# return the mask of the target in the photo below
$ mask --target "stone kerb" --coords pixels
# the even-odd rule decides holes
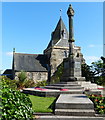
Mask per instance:
[[[82,85],[80,86],[85,88],[83,89],[97,89],[98,87],[98,85],[94,83],[92,83],[89,81],[90,82],[83,81],[82,82],[78,82],[79,85]]]

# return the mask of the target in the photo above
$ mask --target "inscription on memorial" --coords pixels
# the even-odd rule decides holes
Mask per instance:
[[[75,62],[75,68],[81,68],[81,66],[80,62]]]
[[[64,62],[64,67],[65,69],[69,68],[69,66],[68,61],[66,62]]]

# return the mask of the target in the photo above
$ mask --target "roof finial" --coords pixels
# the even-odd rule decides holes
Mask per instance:
[[[62,15],[62,9],[60,9],[60,18]]]

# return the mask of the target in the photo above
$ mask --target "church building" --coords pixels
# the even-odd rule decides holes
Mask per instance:
[[[61,17],[60,18],[55,29],[52,33],[51,35],[51,39],[47,47],[43,52],[43,54],[32,54],[16,53],[14,50],[13,55],[13,64],[12,68],[13,78],[16,79],[18,75],[22,70],[26,72],[28,80],[29,79],[31,79],[35,81],[33,82],[46,80],[50,81],[51,76],[53,76],[55,72],[56,71],[58,66],[63,62],[63,59],[68,57],[69,51],[69,43],[68,45],[69,34]],[[81,52],[81,48],[79,46],[75,46],[74,44],[74,56],[76,56],[80,57],[82,62],[84,62],[83,56]]]

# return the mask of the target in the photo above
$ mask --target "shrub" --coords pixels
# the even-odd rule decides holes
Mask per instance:
[[[18,74],[18,80],[15,80],[18,82],[16,82],[18,90],[19,89],[21,89],[30,87],[34,87],[35,85],[34,81],[30,79],[27,79],[27,77],[26,72],[22,71]]]
[[[26,88],[35,87],[35,85],[34,81],[30,79],[31,80],[28,80],[26,79],[23,84],[24,87]]]
[[[6,80],[8,80],[4,78],[6,77],[0,77],[0,88],[3,88],[1,89],[0,90],[0,100],[2,100],[2,107],[0,104],[0,109],[2,109],[2,116],[1,120],[20,120],[20,119],[24,120],[29,119],[31,120],[32,118],[33,113],[32,108],[32,104],[28,96],[27,96],[19,91],[15,90],[16,89],[11,89],[10,86]]]
[[[105,86],[105,76],[99,76],[95,78],[95,80],[96,84]]]
[[[105,97],[101,97],[103,96],[101,95],[96,96],[98,95],[90,95],[90,97],[89,95],[90,101],[91,99],[94,104],[95,109],[97,113],[101,114],[105,114]]]
[[[19,80],[20,82],[24,82],[24,81],[27,77],[25,72],[23,71],[21,71],[18,75]]]
[[[6,86],[7,84],[9,88],[16,89],[17,87],[16,83],[17,81],[16,80],[12,80],[8,78],[5,76],[0,76],[0,79],[3,87],[4,84]]]
[[[47,82],[45,81],[38,81],[35,83],[35,87],[42,87],[47,85]]]
[[[10,120],[14,119],[17,120],[24,119],[22,120],[26,119],[30,119],[31,120],[32,118],[33,111],[32,110],[32,104],[29,98],[25,94],[21,93],[20,92],[20,91],[13,90],[10,88],[9,88],[6,87],[2,89],[2,120]]]
[[[22,71],[18,74],[18,78],[19,80],[17,82],[17,87],[21,89],[22,88],[24,87],[24,83],[27,77],[26,73],[23,71]]]

